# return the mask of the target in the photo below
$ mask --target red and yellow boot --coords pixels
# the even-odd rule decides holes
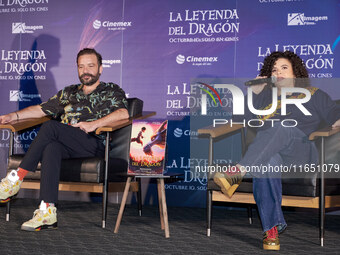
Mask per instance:
[[[263,242],[263,249],[266,250],[280,250],[279,234],[278,233],[277,227],[276,226],[271,229],[267,231],[264,233]]]

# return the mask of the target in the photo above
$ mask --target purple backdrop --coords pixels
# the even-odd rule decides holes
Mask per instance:
[[[0,29],[1,33],[0,48],[0,114],[16,110],[45,100],[67,85],[78,83],[75,59],[78,50],[84,47],[94,47],[103,55],[104,63],[103,81],[112,81],[118,83],[125,90],[129,97],[138,97],[144,100],[145,110],[156,110],[159,118],[170,119],[168,140],[169,150],[168,161],[169,171],[184,171],[185,179],[181,182],[167,187],[169,205],[204,206],[206,178],[202,177],[195,178],[190,171],[190,165],[199,160],[206,160],[206,157],[191,159],[189,147],[191,139],[198,146],[202,146],[202,155],[207,155],[207,147],[204,141],[197,140],[196,130],[191,130],[187,116],[190,110],[196,103],[190,95],[190,80],[198,78],[251,78],[257,75],[264,57],[274,50],[290,50],[296,52],[305,60],[314,84],[325,90],[336,100],[340,97],[338,86],[340,51],[338,43],[340,39],[340,0],[321,1],[291,0],[274,1],[270,0],[191,1],[187,0],[159,1],[124,0],[118,1],[100,0],[57,0],[14,1],[0,0]],[[5,175],[9,131],[0,131],[0,176]],[[18,136],[16,145],[18,151],[25,150],[38,131],[32,130]],[[237,142],[229,140],[224,153],[219,159],[229,160],[233,159]]]

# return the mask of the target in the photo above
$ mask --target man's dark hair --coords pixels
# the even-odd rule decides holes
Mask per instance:
[[[102,64],[102,57],[95,49],[91,48],[85,48],[81,50],[80,50],[78,54],[77,55],[77,63],[78,65],[78,60],[80,56],[90,54],[95,54],[97,58],[98,64],[98,66],[101,66]]]
[[[308,72],[303,61],[299,56],[292,52],[288,51],[283,52],[275,51],[277,52],[273,52],[268,56],[264,59],[264,61],[263,66],[260,72],[260,76],[272,77],[271,76],[273,67],[274,67],[276,61],[280,58],[284,58],[288,60],[292,64],[293,72],[296,77],[295,87],[306,87],[310,86],[309,75],[308,77]]]

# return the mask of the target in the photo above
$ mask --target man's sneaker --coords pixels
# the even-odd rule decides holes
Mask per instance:
[[[236,167],[235,172],[233,168],[229,171],[225,172],[222,172],[224,173],[218,172],[215,174],[213,179],[216,184],[220,187],[222,192],[231,198],[234,193],[240,184],[243,178],[240,171]]]
[[[39,231],[43,229],[56,229],[57,227],[57,215],[56,211],[57,211],[56,207],[52,206],[46,207],[47,205],[43,202],[45,201],[41,201],[41,203],[38,209],[34,211],[34,214],[32,219],[22,224],[21,229],[21,230],[30,231]]]
[[[19,180],[19,177],[16,170],[12,170],[12,171],[8,173],[6,177],[1,180],[0,185],[0,203],[5,203],[11,200],[18,192],[20,188],[22,181],[23,180]]]
[[[263,249],[268,250],[280,250],[279,234],[278,233],[277,227],[276,226],[271,229],[267,231],[264,233],[263,242]]]

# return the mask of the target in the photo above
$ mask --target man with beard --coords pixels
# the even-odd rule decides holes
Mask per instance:
[[[4,203],[10,201],[18,192],[23,179],[28,171],[35,171],[38,163],[41,162],[40,207],[35,211],[32,219],[22,224],[21,230],[36,231],[43,229],[53,229],[57,228],[56,204],[58,200],[58,190],[61,160],[69,158],[104,156],[104,137],[94,135],[94,131],[98,128],[129,117],[127,109],[127,102],[124,91],[117,85],[112,83],[106,83],[98,81],[103,69],[101,55],[93,49],[85,48],[78,53],[77,58],[78,73],[81,84],[67,86],[46,102],[25,108],[19,111],[0,116],[0,123],[6,123],[16,120],[42,117],[47,115],[61,119],[61,121],[51,120],[44,123],[22,161],[18,169],[10,172],[0,183],[0,202]]]

